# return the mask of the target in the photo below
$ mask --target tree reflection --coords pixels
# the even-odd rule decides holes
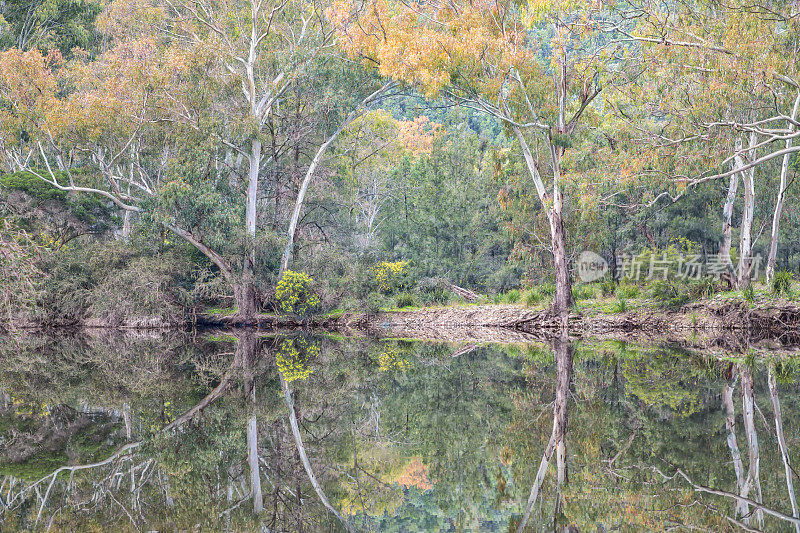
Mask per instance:
[[[690,529],[780,531],[799,527],[792,463],[800,412],[790,364],[757,364],[744,358],[729,363],[674,348],[585,339],[573,341],[564,333],[535,344],[501,346],[457,346],[396,340],[343,339],[237,331],[210,339],[32,339],[0,352],[0,527],[4,530],[168,530],[201,528],[215,530],[476,531],[480,530],[563,531]]]

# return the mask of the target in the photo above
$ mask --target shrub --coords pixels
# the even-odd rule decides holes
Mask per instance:
[[[278,305],[278,309],[281,313],[288,314],[293,314],[302,317],[308,316],[316,310],[320,304],[320,300],[313,290],[313,280],[305,273],[286,270],[278,283],[275,292],[275,297]]]
[[[367,314],[371,315],[375,315],[379,313],[384,304],[384,300],[383,296],[378,293],[373,292],[368,294],[364,303],[364,310]]]
[[[688,290],[689,294],[692,299],[711,297],[717,290],[716,280],[713,278],[705,278],[697,280],[693,280],[688,283]]]
[[[595,296],[595,292],[594,288],[590,285],[574,285],[572,288],[572,292],[573,300],[577,301],[589,299],[593,299]]]
[[[638,297],[640,291],[638,286],[630,284],[619,284],[616,289],[616,294],[618,298],[625,299],[630,299]]]
[[[402,292],[396,296],[395,301],[395,305],[399,308],[412,307],[416,305],[417,301],[413,294],[408,292]]]
[[[523,300],[526,306],[531,307],[535,306],[541,301],[543,297],[541,293],[535,288],[531,288],[525,292]]]
[[[551,296],[555,294],[556,286],[552,283],[547,283],[541,284],[537,287],[540,293],[545,296]]]
[[[623,298],[618,298],[618,299],[614,304],[612,308],[612,312],[617,313],[622,313],[626,311],[627,311],[627,303],[625,299]]]
[[[753,302],[755,300],[755,296],[754,287],[752,284],[749,284],[742,290],[742,294],[745,300],[749,302]]]
[[[513,289],[504,294],[504,299],[506,303],[513,304],[518,302],[520,298],[520,293],[518,289]]]
[[[0,184],[7,188],[22,191],[34,198],[38,201],[42,201],[54,199],[63,201],[66,200],[67,193],[49,184],[32,173],[25,171],[20,171],[3,175],[0,179]],[[59,180],[67,178],[60,172],[55,173]],[[47,171],[43,171],[39,174],[46,175]]]
[[[608,297],[614,295],[617,288],[616,284],[615,284],[613,279],[608,278],[604,280],[600,283],[600,288],[601,292],[604,297]]]
[[[408,261],[398,261],[396,262],[383,262],[379,263],[373,268],[375,281],[378,291],[385,294],[390,294],[398,290],[406,290],[408,287]]]
[[[653,280],[648,286],[648,293],[649,297],[655,300],[660,307],[671,308],[677,308],[688,302],[690,298],[687,290],[683,288],[676,282],[672,280]]]
[[[774,295],[789,295],[791,291],[791,287],[793,278],[792,273],[787,271],[778,271],[774,273],[771,283],[771,290]]]

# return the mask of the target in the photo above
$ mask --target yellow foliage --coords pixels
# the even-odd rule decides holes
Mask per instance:
[[[382,262],[374,267],[374,275],[378,290],[385,293],[395,290],[401,282],[403,277],[407,272],[408,261],[398,261],[396,262]]]
[[[303,316],[307,315],[319,306],[321,302],[319,297],[313,293],[313,279],[305,273],[286,270],[277,285],[275,295],[280,312],[288,314],[292,314]]]
[[[318,345],[310,342],[302,338],[291,338],[283,340],[276,356],[276,362],[279,371],[287,383],[290,383],[297,380],[303,380],[313,373],[313,369],[306,364],[308,360],[318,355],[320,350]]]

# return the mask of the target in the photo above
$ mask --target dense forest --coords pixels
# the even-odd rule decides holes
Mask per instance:
[[[791,272],[800,269],[795,144],[800,104],[800,8],[793,2],[487,2],[405,4],[388,0],[265,0],[137,1],[51,0],[0,3],[0,324],[176,324],[211,310],[248,319],[260,312],[306,313],[419,306],[476,295],[487,301],[516,301],[521,290],[556,313],[563,313],[595,286],[610,294],[621,277],[662,299],[685,302],[685,295],[773,286],[791,285]],[[596,252],[610,267],[603,281],[578,276],[584,251]],[[656,262],[664,276],[654,283]]]

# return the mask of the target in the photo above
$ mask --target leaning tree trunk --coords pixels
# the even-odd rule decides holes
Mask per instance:
[[[726,440],[731,454],[737,485],[737,493],[741,496],[746,496],[744,470],[735,430],[735,409],[733,400],[733,396],[735,384],[726,383],[722,396],[722,405],[725,412]],[[738,518],[749,516],[749,509],[747,503],[740,499],[736,499],[735,505],[734,516]]]
[[[783,158],[780,175],[780,184],[773,214],[770,244],[766,268],[766,275],[767,281],[771,281],[774,274],[775,265],[780,222],[787,184],[787,178],[791,153],[786,153]],[[800,103],[800,94],[795,101],[791,117],[793,121],[796,120]],[[788,151],[792,146],[792,137],[786,140],[785,147]],[[790,131],[794,131],[794,126],[790,122],[789,127]]]
[[[800,518],[800,509],[799,511],[793,481],[793,470],[790,463],[790,458],[784,435],[781,408],[778,393],[777,382],[774,370],[770,365],[768,372],[768,385],[772,402],[776,428],[776,435],[784,466],[784,470],[788,494],[792,509],[792,516],[795,518]],[[795,523],[795,532],[800,533],[800,524]]]
[[[762,503],[762,491],[760,479],[760,451],[755,422],[755,402],[753,377],[750,368],[745,365],[738,365],[741,382],[742,396],[742,407],[744,424],[748,447],[748,472],[745,490],[745,496],[749,495],[751,490],[754,492],[752,499],[758,503]],[[760,529],[763,524],[763,512],[760,508],[755,511],[756,519]]]

